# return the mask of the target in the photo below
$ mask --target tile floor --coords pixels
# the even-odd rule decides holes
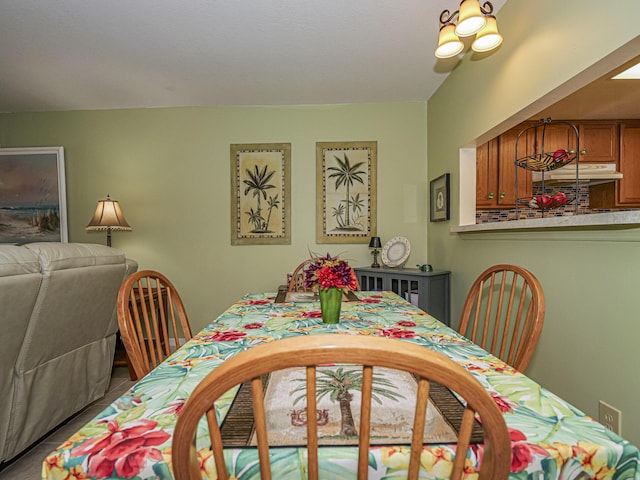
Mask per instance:
[[[26,451],[5,464],[0,465],[0,480],[37,480],[41,478],[42,463],[45,457],[54,450],[65,440],[98,414],[130,388],[134,383],[129,378],[127,367],[115,367],[113,371],[110,385],[106,396],[91,404],[56,429],[50,432]]]

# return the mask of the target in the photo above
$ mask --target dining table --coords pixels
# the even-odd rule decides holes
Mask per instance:
[[[264,343],[292,336],[321,334],[382,336],[416,344],[441,353],[454,360],[474,376],[490,394],[503,414],[510,434],[512,449],[510,479],[640,479],[640,453],[637,447],[625,440],[533,380],[462,336],[454,330],[393,292],[356,291],[356,300],[342,302],[339,324],[323,324],[319,302],[312,299],[294,302],[283,300],[281,293],[256,293],[246,294],[92,420],[66,440],[43,460],[42,478],[47,480],[76,479],[173,479],[171,454],[172,434],[181,409],[199,382],[224,361],[239,353]],[[370,446],[369,479],[404,478],[409,456],[408,445],[383,444]],[[340,445],[319,448],[320,477],[335,480],[356,478],[357,446]],[[306,479],[305,446],[301,445],[271,449],[273,479]],[[448,478],[455,444],[449,443],[424,444],[421,456],[421,478]],[[233,446],[225,450],[230,477],[236,479],[260,479],[257,449],[250,446]],[[204,421],[196,436],[198,461],[204,478],[217,478]],[[474,479],[482,454],[482,444],[469,448],[465,478]],[[237,388],[223,396],[216,404],[219,417],[224,418],[233,404]]]

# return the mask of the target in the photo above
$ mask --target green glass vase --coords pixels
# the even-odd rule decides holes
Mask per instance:
[[[319,296],[323,322],[329,324],[337,324],[339,321],[342,298],[342,291],[335,287],[331,287],[328,289],[319,289]]]

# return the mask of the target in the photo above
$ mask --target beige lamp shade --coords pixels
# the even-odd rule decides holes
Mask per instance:
[[[132,229],[124,217],[118,201],[113,200],[112,201],[108,194],[106,200],[99,200],[96,210],[93,217],[85,229],[90,230],[107,230],[105,229],[132,231]]]
[[[132,227],[127,222],[120,207],[119,202],[114,200],[111,200],[109,194],[105,200],[99,200],[94,216],[86,227],[86,230],[107,230],[107,245],[111,247],[111,230],[131,231]]]
[[[450,58],[460,53],[464,49],[464,45],[460,40],[455,33],[455,26],[449,23],[443,26],[440,30],[438,46],[435,51],[435,56],[439,58]]]
[[[460,5],[458,17],[458,22],[455,31],[456,35],[460,37],[464,37],[473,35],[480,31],[486,24],[486,19],[480,8],[479,0],[463,0]]]
[[[472,45],[472,49],[477,52],[486,52],[496,48],[503,42],[503,38],[498,31],[496,18],[492,15],[487,15],[487,22],[485,26],[477,35]]]

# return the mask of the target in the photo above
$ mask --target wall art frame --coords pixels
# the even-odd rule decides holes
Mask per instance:
[[[433,222],[445,221],[450,219],[450,173],[446,173],[430,181],[430,221]]]
[[[316,142],[316,243],[368,243],[371,236],[377,236],[377,141],[351,141],[347,142]]]
[[[33,242],[68,242],[64,150],[62,146],[54,147],[10,148],[0,148],[0,233],[0,243],[19,244]]]
[[[231,245],[270,245],[291,243],[290,220],[291,205],[290,196],[290,177],[291,143],[266,143],[262,144],[230,144],[231,169]]]

